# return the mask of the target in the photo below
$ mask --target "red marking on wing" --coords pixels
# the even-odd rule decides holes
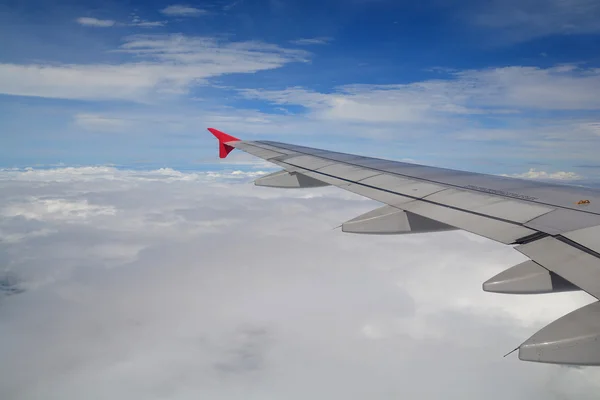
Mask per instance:
[[[225,158],[235,148],[225,143],[236,141],[240,141],[241,140],[216,129],[212,128],[207,129],[218,139],[219,143],[219,158]]]

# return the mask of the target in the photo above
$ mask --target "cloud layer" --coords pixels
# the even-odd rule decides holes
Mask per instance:
[[[262,398],[382,398],[463,399],[467,397],[498,399],[596,398],[597,371],[526,363],[501,356],[549,321],[591,300],[579,294],[519,297],[482,293],[480,282],[523,258],[511,249],[462,232],[398,237],[348,236],[331,228],[378,205],[360,197],[330,188],[306,191],[274,191],[247,184],[247,172],[186,173],[174,170],[122,171],[108,166],[44,170],[5,170],[0,173],[0,255],[5,273],[0,283],[1,353],[7,362],[0,377],[0,397],[15,399],[76,399],[94,394],[95,398]]]

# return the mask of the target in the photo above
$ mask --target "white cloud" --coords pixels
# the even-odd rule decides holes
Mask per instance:
[[[75,200],[71,201],[62,199],[29,197],[25,203],[18,203],[10,202],[1,208],[1,215],[7,218],[14,217],[23,217],[27,219],[36,219],[40,220],[47,219],[73,220],[74,219],[87,219],[94,216],[111,215],[115,215],[115,209],[112,207],[108,207],[91,204],[86,200]]]
[[[28,240],[38,237],[49,236],[47,235],[58,233],[56,230],[44,229],[36,230],[32,230],[24,233],[20,232],[12,232],[10,233],[4,232],[0,228],[0,240],[5,243],[17,243],[21,241]]]
[[[499,115],[492,122],[502,121],[503,128],[487,127],[465,118],[463,114],[430,114],[421,121],[379,121],[359,120],[350,116],[346,118],[332,118],[318,108],[320,99],[318,92],[314,99],[301,100],[317,104],[306,113],[280,114],[229,107],[212,107],[210,111],[186,106],[168,108],[158,105],[144,112],[118,111],[88,113],[99,117],[123,122],[120,133],[159,137],[178,135],[201,145],[199,157],[189,156],[192,161],[214,164],[214,138],[204,130],[208,126],[213,126],[247,140],[263,140],[268,139],[376,157],[398,160],[411,158],[422,164],[499,174],[508,171],[526,171],[533,165],[529,162],[541,162],[556,170],[564,169],[564,165],[593,164],[597,159],[597,137],[593,122],[559,116],[557,121],[544,113],[538,120],[520,114],[512,116]],[[238,157],[245,157],[243,153],[234,153],[223,162],[228,163]],[[256,158],[249,158],[241,162],[253,165],[262,162]],[[104,132],[117,132],[117,127],[110,126]],[[361,138],[361,145],[357,147],[356,138]]]
[[[115,25],[117,23],[113,20],[103,20],[95,18],[87,17],[81,17],[76,19],[76,22],[80,24],[80,25],[96,27],[110,27]]]
[[[226,42],[210,37],[189,37],[181,35],[148,35],[127,37],[125,43],[116,51],[135,57],[141,61],[114,65],[108,64],[65,65],[45,64],[0,64],[0,92],[5,94],[57,98],[97,100],[111,100],[115,99],[145,102],[150,101],[158,96],[170,96],[184,94],[192,85],[205,84],[209,78],[225,74],[248,73],[277,68],[289,63],[306,61],[309,53],[300,50],[288,49],[274,45],[260,42]]]
[[[60,200],[60,204],[85,204],[114,209],[116,213],[65,220],[41,212],[36,220],[13,216],[0,218],[0,235],[22,235],[10,244],[0,240],[0,256],[10,275],[0,279],[0,292],[12,295],[2,298],[0,350],[9,366],[0,376],[0,397],[15,399],[78,399],[93,393],[97,399],[132,398],[196,398],[200,395],[213,399],[254,398],[383,398],[408,395],[422,399],[463,399],[467,396],[490,399],[540,399],[575,396],[579,399],[595,399],[598,392],[598,371],[525,363],[501,356],[546,323],[591,300],[586,296],[571,293],[549,296],[503,296],[482,292],[480,282],[523,259],[515,250],[462,232],[407,236],[350,236],[330,229],[378,204],[333,188],[303,191],[271,190],[244,183],[228,183],[201,173],[163,169],[156,171],[122,171],[107,166],[0,172],[0,209],[17,205],[28,208],[32,198]]]
[[[595,121],[593,122],[586,122],[579,124],[579,128],[592,134],[596,136],[600,136],[600,122]]]
[[[322,45],[330,43],[333,39],[329,37],[315,37],[313,38],[303,38],[290,41],[290,43],[298,45]]]
[[[524,173],[509,175],[504,175],[520,178],[532,179],[553,180],[580,180],[583,178],[575,172],[560,171],[554,172],[550,172],[542,171],[532,168],[530,170]]]
[[[163,14],[169,16],[179,16],[183,17],[198,16],[208,13],[206,10],[200,9],[194,7],[182,5],[171,5],[159,11]]]
[[[243,2],[243,0],[235,0],[230,3],[223,6],[223,10],[226,11],[228,11],[234,8]]]
[[[0,181],[4,181],[17,180],[33,182],[69,182],[73,180],[83,180],[88,179],[95,180],[100,178],[107,179],[115,179],[119,177],[119,170],[110,166],[87,166],[83,167],[65,167],[46,169],[37,169],[33,168],[4,170],[0,175]]]
[[[600,27],[597,23],[600,12],[600,4],[594,0],[529,0],[525,1],[507,0],[498,0],[474,5],[467,13],[469,21],[479,26],[487,27],[503,31],[503,36],[511,40],[518,41],[551,35],[587,34],[600,32]]]
[[[128,24],[129,26],[146,27],[157,27],[166,25],[167,24],[163,21],[141,21],[137,22],[133,22]]]
[[[96,18],[84,17],[77,18],[75,21],[81,25],[96,27],[128,26],[145,27],[156,27],[163,26],[167,23],[164,21],[151,21],[143,20],[138,16],[134,14],[132,18],[132,21],[128,23],[118,22],[114,20],[101,20]]]
[[[240,94],[247,98],[264,100],[281,107],[302,106],[306,110],[289,115],[271,114],[261,129],[266,134],[277,129],[280,119],[288,134],[307,135],[326,131],[329,135],[346,135],[398,141],[409,140],[419,147],[419,153],[399,153],[404,156],[423,158],[423,152],[430,153],[429,159],[447,158],[447,147],[465,154],[475,148],[464,149],[467,142],[476,142],[478,154],[485,153],[500,161],[507,158],[504,152],[510,143],[511,157],[532,160],[532,151],[536,161],[545,161],[552,165],[557,160],[594,160],[598,137],[597,122],[590,111],[600,110],[600,102],[596,94],[600,89],[600,70],[569,65],[559,65],[551,68],[511,67],[452,72],[447,79],[439,79],[403,84],[371,85],[343,85],[325,93],[300,87],[291,87],[281,90],[247,89],[240,90]],[[251,123],[245,127],[231,126],[239,131],[253,131]],[[458,161],[449,167],[460,168]],[[373,156],[383,157],[381,150]],[[399,157],[398,151],[389,157]]]
[[[560,65],[550,68],[528,67],[510,67],[473,71],[458,72],[456,84],[453,89],[466,96],[468,100],[479,101],[486,106],[493,107],[527,108],[553,110],[600,110],[600,100],[591,94],[600,88],[600,69],[590,68],[580,68],[573,65]]]
[[[35,168],[0,170],[0,183],[6,181],[37,183],[63,183],[80,182],[109,181],[127,183],[131,184],[135,182],[151,182],[204,181],[217,179],[229,179],[238,180],[250,177],[257,177],[268,172],[257,170],[245,171],[237,169],[199,172],[183,172],[170,168],[161,168],[154,170],[132,171],[111,166],[85,166],[83,167]],[[35,207],[36,198],[28,198],[27,207]],[[44,204],[55,203],[60,206],[60,200],[40,200]],[[94,208],[77,201],[78,205],[74,208]],[[258,166],[266,167],[265,163],[259,163]],[[11,214],[10,207],[4,211]],[[51,207],[42,207],[49,212]],[[233,162],[231,166],[235,166],[239,163]],[[270,168],[274,168],[273,164],[269,164]]]
[[[139,15],[138,15],[134,13],[131,16],[131,22],[130,22],[124,25],[130,26],[145,27],[149,28],[152,27],[157,27],[166,25],[166,21],[150,21],[142,19]]]
[[[276,104],[287,105],[301,105],[309,109],[312,117],[320,119],[343,120],[386,123],[395,122],[425,122],[425,115],[431,111],[433,106],[428,99],[415,97],[415,93],[409,86],[403,87],[394,85],[387,87],[364,86],[360,88],[356,87],[340,87],[335,93],[321,93],[296,87],[275,91],[266,91],[255,89],[241,90],[241,94],[246,97],[267,100]]]
[[[79,113],[74,116],[74,123],[81,128],[92,131],[113,132],[122,132],[128,129],[130,125],[128,121],[124,119],[107,117],[96,114]]]
[[[511,67],[477,70],[470,70],[454,73],[452,78],[447,80],[433,80],[404,84],[374,85],[347,85],[338,87],[331,93],[321,93],[294,86],[284,90],[263,90],[257,89],[241,90],[242,95],[249,98],[257,98],[284,105],[300,105],[309,109],[314,117],[325,119],[354,120],[369,122],[444,122],[443,117],[489,114],[503,114],[507,118],[519,111],[536,110],[600,110],[600,101],[596,95],[600,87],[600,70],[579,68],[569,65],[562,65],[551,68],[523,67]]]

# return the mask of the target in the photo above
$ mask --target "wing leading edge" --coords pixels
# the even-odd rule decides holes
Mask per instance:
[[[343,225],[345,232],[373,234],[404,234],[461,229],[514,247],[531,259],[499,274],[483,284],[483,290],[497,293],[532,294],[582,290],[600,300],[600,191],[591,189],[446,169],[366,157],[270,141],[244,141],[209,127],[219,141],[220,155],[223,159],[234,147],[279,166],[283,170],[257,180],[256,185],[274,187],[297,188],[332,185],[384,203],[383,207],[349,221]],[[551,323],[519,346],[519,358],[526,361],[578,365],[600,365],[600,302],[594,302]]]

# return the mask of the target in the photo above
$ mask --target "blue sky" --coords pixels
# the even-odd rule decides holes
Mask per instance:
[[[564,171],[587,177],[597,176],[600,129],[600,24],[600,4],[590,0],[512,1],[436,1],[414,2],[376,0],[266,1],[243,0],[202,2],[51,2],[29,1],[0,6],[0,33],[5,40],[0,53],[0,165],[7,168],[63,163],[69,165],[108,164],[200,168],[217,162],[215,141],[206,130],[209,125],[243,138],[277,140],[377,156],[493,173],[524,174],[532,167],[549,174]],[[233,161],[248,160],[237,154]]]

